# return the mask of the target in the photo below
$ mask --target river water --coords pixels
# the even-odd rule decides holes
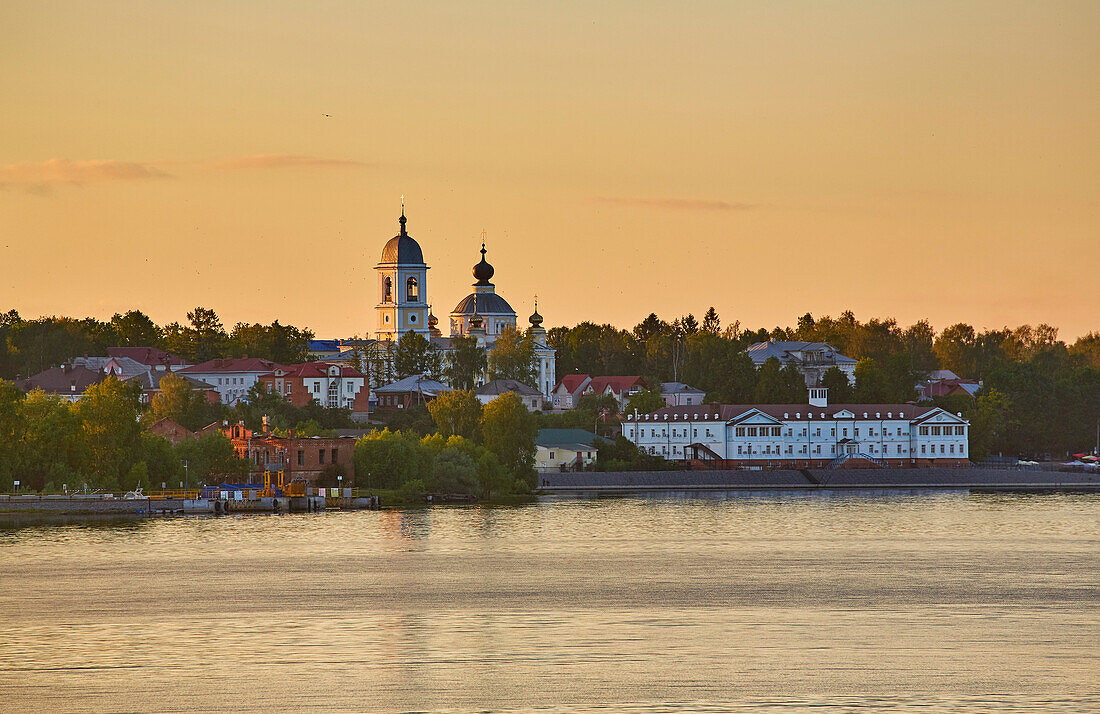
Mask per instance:
[[[550,501],[518,508],[437,508],[424,510],[169,519],[8,527],[0,530],[0,709],[8,712],[221,710],[618,712],[1097,711],[1100,706],[1100,498],[1093,496],[952,496],[889,498]]]

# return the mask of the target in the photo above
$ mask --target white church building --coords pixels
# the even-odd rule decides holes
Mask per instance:
[[[420,334],[446,354],[451,348],[450,340],[456,337],[473,337],[488,351],[506,329],[518,329],[516,313],[506,299],[497,293],[492,280],[496,270],[487,262],[484,242],[481,248],[481,260],[473,267],[473,292],[460,300],[450,314],[450,338],[443,337],[428,299],[427,266],[420,244],[407,233],[407,221],[403,209],[399,219],[400,231],[384,245],[380,260],[375,267],[379,300],[375,308],[376,317],[375,338],[380,341],[396,341],[410,331]],[[532,385],[548,400],[556,382],[555,351],[548,346],[546,330],[542,327],[543,317],[538,314],[536,302],[527,333],[533,343],[538,384]]]

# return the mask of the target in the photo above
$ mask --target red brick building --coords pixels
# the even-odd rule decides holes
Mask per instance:
[[[240,424],[220,427],[222,431],[230,441],[238,457],[250,461],[250,483],[262,483],[264,471],[284,471],[284,478],[289,481],[300,477],[314,484],[324,474],[343,473],[343,486],[353,486],[355,482],[353,455],[356,437],[279,437],[267,432],[255,432]]]

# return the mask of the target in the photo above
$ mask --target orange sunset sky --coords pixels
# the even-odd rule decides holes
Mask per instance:
[[[0,10],[0,310],[15,308],[26,318],[50,314],[102,317],[137,307],[163,325],[198,304],[215,308],[225,323],[279,319],[333,338],[368,333],[375,324],[375,261],[398,226],[399,196],[405,194],[409,227],[431,266],[426,295],[441,319],[468,291],[483,229],[499,291],[525,319],[536,292],[548,326],[591,320],[630,327],[651,311],[669,319],[715,305],[722,317],[753,328],[792,324],[802,312],[930,320],[938,330],[958,320],[989,328],[1047,321],[1067,340],[1100,328],[1100,2],[878,2],[415,2],[65,2],[5,0]]]

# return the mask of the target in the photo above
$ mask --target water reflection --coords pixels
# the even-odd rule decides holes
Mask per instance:
[[[1100,499],[1088,496],[947,496],[908,498],[554,501],[517,508],[454,507],[400,511],[172,519],[26,526],[0,531],[0,696],[6,710],[319,709],[356,711],[821,711],[825,707],[934,711],[1082,711],[1096,706],[1100,632]]]

